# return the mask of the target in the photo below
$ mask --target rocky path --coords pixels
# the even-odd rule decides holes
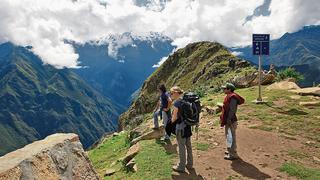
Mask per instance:
[[[237,133],[239,160],[229,161],[223,159],[224,155],[225,147],[224,130],[219,127],[207,124],[210,124],[208,119],[203,119],[200,128],[199,137],[198,141],[193,135],[193,140],[194,170],[192,170],[187,173],[173,173],[171,178],[184,180],[189,179],[270,179],[295,179],[294,177],[290,177],[285,173],[280,172],[276,170],[285,162],[294,159],[286,153],[290,150],[297,149],[312,155],[320,154],[319,148],[310,147],[305,145],[306,140],[297,138],[298,139],[289,139],[284,136],[274,132],[270,132],[249,128],[253,122],[249,123],[243,121],[239,122]],[[209,143],[210,147],[206,152],[195,149],[196,143]],[[320,165],[307,159],[301,163],[315,167],[320,167]],[[171,147],[167,147],[168,150],[174,151],[176,146],[175,144],[175,140],[172,140],[173,145],[166,145]]]

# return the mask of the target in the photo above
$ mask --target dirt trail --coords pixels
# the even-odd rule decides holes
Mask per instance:
[[[225,142],[224,133],[224,129],[210,124],[208,119],[204,118],[200,127],[202,129],[199,133],[199,140],[195,139],[195,134],[192,138],[194,161],[194,170],[187,173],[173,173],[171,178],[184,180],[189,179],[226,179],[232,177],[232,179],[296,179],[276,170],[278,168],[285,162],[294,159],[290,156],[287,153],[289,149],[297,149],[308,153],[309,154],[320,154],[319,148],[315,148],[304,145],[307,140],[299,138],[295,140],[286,138],[275,132],[270,132],[249,128],[249,126],[253,124],[243,121],[239,122],[237,133],[238,155],[239,153],[240,158],[239,160],[231,161],[224,160]],[[210,144],[208,151],[200,151],[195,148],[197,142]],[[176,142],[173,138],[172,145],[168,144],[166,148],[168,151],[175,152]],[[302,164],[315,166],[319,168],[320,165],[316,165],[311,161],[305,160]]]

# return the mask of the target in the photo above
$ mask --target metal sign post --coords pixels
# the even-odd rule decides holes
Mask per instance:
[[[261,82],[261,55],[259,55],[259,69],[258,67],[259,74],[258,72],[259,80],[259,92],[258,96],[257,101],[262,102],[262,97]]]
[[[258,76],[259,90],[258,97],[255,102],[257,103],[261,103],[263,102],[262,97],[262,93],[261,82],[262,80],[261,75],[262,67],[261,69],[262,63],[262,55],[269,55],[270,34],[253,34],[252,39],[252,45],[253,55],[259,55],[259,61]]]

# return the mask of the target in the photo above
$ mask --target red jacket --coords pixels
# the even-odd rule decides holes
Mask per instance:
[[[236,98],[238,103],[238,105],[240,105],[244,103],[245,102],[244,98],[243,98],[239,95],[235,93],[231,93],[227,95],[226,95],[224,99],[222,110],[222,112],[220,118],[220,123],[222,128],[225,124],[226,125],[227,118],[229,111],[229,107],[230,109],[229,105],[231,100],[231,98]],[[233,120],[233,121],[237,121],[237,117],[235,116]]]

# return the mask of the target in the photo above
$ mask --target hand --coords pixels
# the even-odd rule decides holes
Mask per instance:
[[[167,112],[168,110],[168,108],[164,108],[163,111]]]

